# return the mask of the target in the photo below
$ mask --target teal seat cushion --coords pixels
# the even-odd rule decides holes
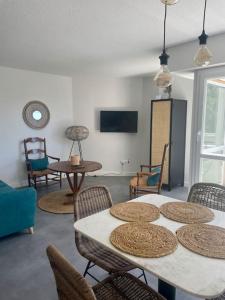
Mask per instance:
[[[151,171],[152,173],[156,173],[155,174],[148,177],[147,181],[147,185],[150,186],[155,186],[159,183],[160,177],[161,167],[155,167],[157,168],[152,168]]]
[[[31,163],[32,170],[37,171],[43,170],[48,168],[49,163],[48,161],[48,157],[43,157],[45,158],[37,159],[29,159],[30,165]]]

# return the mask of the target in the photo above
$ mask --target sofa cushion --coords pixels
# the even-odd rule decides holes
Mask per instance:
[[[35,189],[31,188],[20,188],[18,189],[12,189],[12,191],[4,193],[0,193],[0,238],[13,233],[18,232],[30,227],[34,226],[35,219],[36,201],[36,193]]]
[[[45,158],[37,159],[29,159],[29,161],[31,164],[32,170],[37,171],[43,170],[48,168],[48,163],[49,165],[48,158],[49,157],[43,157]]]

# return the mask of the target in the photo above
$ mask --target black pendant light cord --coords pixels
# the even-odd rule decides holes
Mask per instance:
[[[205,0],[204,12],[203,19],[203,28],[202,33],[199,37],[200,45],[205,45],[207,44],[207,40],[208,36],[205,32],[205,22],[206,14],[207,0]]]
[[[167,4],[165,4],[165,9],[164,24],[164,33],[163,48],[163,52],[165,52],[166,48],[165,50],[166,36],[166,25],[167,11]]]
[[[205,20],[206,12],[207,0],[205,0],[204,12],[203,23],[203,32],[205,32]]]
[[[166,52],[166,27],[167,11],[167,5],[165,2],[165,8],[164,23],[164,29],[163,44],[163,50],[161,55],[159,57],[161,66],[162,65],[166,65],[168,64],[168,60],[169,56]]]

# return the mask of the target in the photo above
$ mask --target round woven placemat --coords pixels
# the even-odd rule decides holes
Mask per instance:
[[[174,252],[177,247],[177,241],[176,237],[172,232],[165,228],[161,226],[150,224],[146,222],[144,223],[137,223],[133,222],[131,223],[123,224],[118,227],[111,232],[110,240],[113,245],[120,250],[126,253],[136,256],[143,257],[147,257],[154,258],[164,256]]]
[[[211,225],[203,224],[192,224],[190,225],[186,225],[177,230],[177,237],[180,243],[185,247],[194,252],[208,257],[215,258],[220,258],[225,259],[225,229],[220,227]]]
[[[73,201],[69,201],[72,203],[68,204],[64,204],[66,203],[70,200],[72,200],[72,196],[67,196],[68,193],[71,193],[71,191],[67,190],[63,190],[59,191],[53,192],[47,194],[40,198],[40,201],[39,199],[38,204],[39,208],[43,210],[51,213],[60,214],[69,214],[74,213],[74,208]]]
[[[208,208],[204,206],[197,204],[193,203],[181,202],[170,202],[163,204],[160,208],[160,212],[166,217],[175,221],[188,224],[199,223],[204,223],[212,221],[214,218],[214,213]]]
[[[110,213],[115,217],[128,222],[141,221],[148,221],[150,222],[155,220],[159,218],[160,216],[160,212],[158,208],[154,205],[146,203],[138,202],[125,202],[127,203],[123,203],[117,204],[115,205],[110,208]]]

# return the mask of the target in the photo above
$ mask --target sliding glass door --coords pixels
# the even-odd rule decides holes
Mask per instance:
[[[215,79],[210,79],[206,80],[206,93],[204,109],[203,114],[203,123],[201,144],[200,163],[200,172],[199,176],[200,181],[205,182],[214,182],[220,184],[225,184],[225,116],[225,78],[219,78]]]
[[[220,68],[200,70],[196,72],[194,97],[193,108],[192,142],[191,148],[190,177],[190,182],[191,186],[195,182],[211,182],[225,185],[225,67]]]

